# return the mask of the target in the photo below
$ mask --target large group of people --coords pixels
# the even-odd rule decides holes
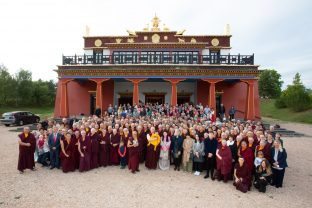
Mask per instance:
[[[214,115],[214,110],[199,104],[195,106],[187,104],[175,106],[152,104],[142,104],[133,106],[127,105],[116,107],[109,106],[105,113],[79,119],[64,119],[60,122],[50,120],[38,125],[36,131],[30,132],[29,127],[25,127],[23,133],[19,134],[19,152],[18,169],[22,174],[25,169],[35,170],[35,161],[43,166],[51,169],[61,168],[64,173],[78,170],[82,172],[102,167],[113,166],[118,166],[122,169],[127,168],[134,174],[139,171],[139,164],[144,163],[147,169],[159,169],[166,172],[172,165],[175,171],[183,170],[199,176],[205,171],[204,179],[218,180],[226,183],[231,179],[236,189],[244,193],[250,190],[252,185],[261,192],[265,192],[268,184],[272,185],[278,188],[282,187],[286,165],[287,154],[280,135],[274,132],[274,128],[265,129],[261,122],[235,120],[232,109],[228,118],[220,119]]]

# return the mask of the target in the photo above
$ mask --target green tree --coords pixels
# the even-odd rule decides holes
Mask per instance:
[[[288,85],[286,90],[284,90],[280,98],[275,103],[276,107],[285,107],[285,106],[292,109],[293,110],[298,112],[306,110],[310,108],[311,108],[312,101],[309,92],[301,82],[301,78],[299,73],[296,73],[296,74],[293,80],[293,84],[292,85]]]
[[[16,99],[16,80],[12,77],[8,71],[8,70],[4,65],[0,65],[0,104],[1,106],[10,105],[14,104]]]
[[[32,102],[32,92],[33,88],[32,83],[32,73],[29,71],[22,69],[16,74],[17,88],[17,97],[16,104],[25,106],[26,105],[30,105]]]
[[[261,72],[259,80],[259,94],[261,97],[268,98],[278,98],[281,94],[281,89],[283,82],[281,79],[281,76],[276,70],[272,69],[266,69]]]

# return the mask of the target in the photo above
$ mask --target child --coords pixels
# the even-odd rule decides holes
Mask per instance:
[[[258,151],[257,156],[254,161],[254,164],[257,169],[259,165],[260,165],[264,158],[263,152],[262,151]]]
[[[120,158],[120,169],[124,169],[126,166],[126,146],[124,144],[123,140],[121,140],[119,146],[118,151]]]

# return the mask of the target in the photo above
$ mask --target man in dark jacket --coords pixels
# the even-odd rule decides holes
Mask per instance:
[[[211,133],[205,133],[204,136],[204,147],[205,155],[207,166],[207,172],[204,178],[206,179],[209,178],[209,171],[211,174],[211,179],[214,180],[213,174],[214,174],[215,165],[216,157],[216,152],[218,143],[216,139],[215,140],[214,135],[211,131]]]

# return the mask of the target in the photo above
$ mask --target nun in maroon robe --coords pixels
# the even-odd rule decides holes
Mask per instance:
[[[132,131],[132,137],[129,138],[127,146],[129,151],[129,155],[128,168],[132,171],[130,172],[135,173],[135,171],[138,171],[139,173],[139,141],[137,136],[137,132],[136,131]]]
[[[73,149],[74,153],[73,151],[74,160],[75,168],[78,169],[79,169],[80,158],[80,154],[78,149],[79,141],[81,137],[79,130],[76,130],[74,136],[73,134],[72,140],[74,144],[74,151]]]
[[[226,139],[221,141],[221,145],[218,149],[216,153],[217,165],[217,178],[219,181],[223,179],[224,182],[227,182],[230,177],[231,172],[232,168],[232,153],[230,149],[227,145]]]
[[[79,148],[80,156],[79,171],[81,172],[90,170],[90,163],[91,145],[91,141],[89,136],[87,136],[85,131],[81,131],[81,137],[79,140]]]
[[[119,158],[118,151],[120,140],[120,136],[117,132],[117,129],[113,129],[113,133],[110,136],[110,160],[109,164],[112,165],[119,165]]]
[[[253,153],[251,148],[247,147],[247,143],[244,141],[242,141],[241,146],[239,153],[239,156],[243,157],[245,162],[247,166],[249,171],[252,172],[254,168],[254,153]]]
[[[140,125],[138,128],[138,133],[137,131],[139,143],[139,157],[140,163],[143,163],[145,161],[146,151],[147,143],[146,134],[142,131],[142,127]]]
[[[99,151],[99,165],[104,167],[108,166],[109,162],[109,154],[110,138],[110,134],[104,129],[103,129],[101,134],[99,146],[100,146]]]
[[[65,137],[62,141],[61,139],[61,151],[60,156],[62,169],[64,173],[70,172],[71,171],[75,171],[75,161],[74,154],[75,144],[73,140],[71,138],[71,134],[66,132]]]
[[[91,143],[91,147],[90,164],[90,169],[98,168],[98,162],[99,146],[99,135],[97,133],[95,128],[92,128],[91,131],[90,135]]]
[[[233,185],[237,188],[235,189],[242,191],[240,192],[246,193],[249,189],[250,191],[252,176],[251,178],[251,173],[248,169],[248,167],[243,157],[239,157],[238,162],[239,163],[236,163],[234,170],[234,180]]]
[[[25,127],[22,133],[18,135],[19,139],[18,138],[19,148],[18,166],[17,168],[22,174],[25,169],[29,169],[34,170],[35,166],[34,158],[34,154],[36,147],[36,141],[35,136],[31,133],[29,131],[29,127]]]

